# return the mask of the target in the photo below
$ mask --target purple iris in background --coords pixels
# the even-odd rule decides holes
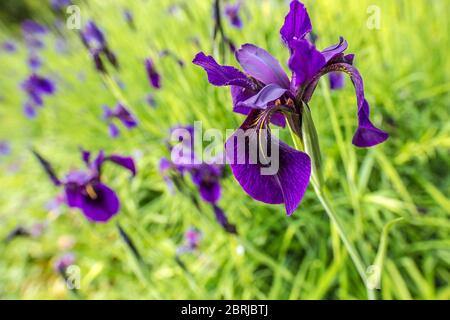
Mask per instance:
[[[24,106],[24,111],[27,116],[31,118],[35,116],[36,111],[36,107],[42,107],[44,102],[43,96],[48,95],[52,95],[55,91],[55,87],[52,81],[46,78],[33,73],[21,84],[21,88],[27,93],[28,99]]]
[[[133,13],[128,9],[124,9],[123,12],[123,16],[125,21],[129,26],[130,28],[134,30],[136,29],[134,21]]]
[[[0,141],[0,156],[6,156],[10,154],[11,153],[11,149],[10,144],[6,141]]]
[[[69,6],[73,3],[72,2],[71,0],[50,0],[50,3],[53,10],[58,11],[63,11]]]
[[[308,186],[311,173],[311,160],[307,154],[294,149],[270,134],[269,122],[284,126],[287,121],[296,135],[302,139],[302,114],[304,108],[309,108],[307,104],[310,100],[321,77],[331,72],[342,72],[349,75],[355,87],[358,107],[358,127],[353,138],[353,144],[358,147],[370,147],[385,141],[388,137],[387,133],[375,127],[369,119],[369,105],[365,97],[362,77],[353,65],[354,55],[346,55],[347,43],[342,37],[339,43],[321,51],[305,38],[313,29],[305,6],[300,2],[295,0],[290,3],[290,10],[280,31],[281,37],[290,52],[288,66],[293,75],[290,80],[277,60],[265,50],[251,44],[246,44],[236,51],[235,56],[245,73],[231,66],[220,66],[213,58],[201,52],[194,58],[193,63],[203,68],[207,73],[209,82],[216,86],[230,86],[233,103],[233,111],[247,115],[246,119],[240,127],[241,131],[248,133],[248,139],[239,141],[234,133],[225,144],[226,152],[233,174],[242,187],[252,198],[270,204],[284,204],[288,215],[291,215],[298,206]],[[265,165],[261,158],[254,164],[247,160],[247,154],[244,163],[237,161],[239,150],[249,150],[249,144],[256,144],[260,149],[268,140],[279,152],[278,162],[279,168],[274,175],[262,175],[261,170]]]
[[[2,43],[1,47],[5,52],[12,53],[16,52],[17,48],[16,44],[12,41],[7,40]]]
[[[201,233],[196,229],[192,228],[189,228],[184,234],[184,244],[181,246],[177,248],[177,256],[178,256],[185,253],[192,252],[198,249],[200,241],[202,237]]]
[[[328,74],[329,78],[329,81],[330,89],[334,90],[338,90],[343,88],[345,83],[344,75],[342,73],[336,72],[332,72]]]
[[[220,225],[229,233],[237,233],[235,225],[230,224],[224,212],[218,205],[221,196],[222,190],[220,182],[224,175],[224,166],[220,164],[201,162],[197,161],[193,145],[194,139],[194,128],[191,126],[179,126],[172,128],[172,132],[178,129],[182,129],[187,134],[178,138],[183,150],[178,154],[172,153],[172,159],[162,158],[160,161],[160,171],[164,178],[171,192],[174,192],[175,187],[179,187],[182,182],[182,178],[186,173],[189,174],[193,183],[196,187],[200,195],[201,200],[209,204],[213,207],[216,218]],[[172,146],[169,146],[169,150],[172,151]]]
[[[88,170],[80,171],[72,171],[67,174],[63,180],[59,179],[56,174],[50,163],[34,150],[33,152],[47,173],[54,185],[63,187],[65,192],[65,201],[68,206],[74,208],[79,208],[90,221],[95,222],[107,222],[120,210],[120,202],[117,195],[112,189],[102,182],[101,176],[103,165],[107,162],[111,162],[131,171],[133,178],[136,174],[136,169],[134,161],[131,157],[126,157],[119,155],[114,155],[106,156],[101,150],[95,159],[91,159],[91,153],[87,151],[82,151],[82,158]]]
[[[241,29],[243,25],[240,15],[241,2],[239,1],[238,1],[234,4],[226,4],[225,7],[225,14],[227,17],[231,25],[239,29]]]
[[[107,105],[103,106],[104,110],[103,118],[108,122],[109,132],[111,137],[115,138],[120,134],[120,130],[118,128],[113,122],[114,119],[118,119],[127,129],[131,129],[137,126],[137,121],[135,117],[131,113],[122,103],[118,103],[114,109],[109,108]]]
[[[94,62],[95,66],[97,70],[103,73],[107,72],[106,68],[104,64],[104,57],[112,65],[117,69],[119,68],[118,60],[116,56],[110,49],[107,42],[103,32],[99,28],[94,21],[88,21],[84,29],[80,34],[82,41],[85,46],[89,51]]]
[[[155,65],[152,59],[151,58],[147,58],[144,62],[148,78],[150,83],[154,88],[159,89],[161,88],[161,78],[160,74],[156,71]]]

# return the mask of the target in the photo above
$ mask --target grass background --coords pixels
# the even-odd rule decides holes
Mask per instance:
[[[101,120],[102,104],[114,105],[117,101],[95,70],[75,31],[67,30],[57,36],[57,30],[47,36],[42,73],[51,77],[57,84],[57,95],[47,98],[35,121],[24,118],[22,107],[25,97],[18,86],[28,74],[24,44],[15,55],[0,52],[0,139],[11,142],[12,155],[0,158],[0,238],[4,238],[17,225],[29,226],[37,222],[49,223],[44,233],[36,239],[21,238],[8,243],[0,242],[0,298],[24,299],[79,298],[68,290],[53,268],[55,260],[68,250],[74,253],[81,272],[81,298],[99,299],[366,299],[366,291],[336,232],[310,187],[301,205],[292,217],[286,217],[283,207],[266,205],[253,200],[244,193],[230,173],[223,183],[223,196],[220,202],[230,220],[238,225],[240,236],[227,235],[215,221],[211,209],[204,205],[200,213],[186,196],[169,194],[157,167],[160,156],[168,156],[163,142],[171,125],[202,121],[204,128],[234,129],[243,121],[242,116],[232,113],[229,90],[209,86],[204,72],[189,62],[200,49],[213,54],[211,38],[211,1],[200,0],[180,1],[99,1],[79,2],[83,23],[92,18],[102,27],[121,64],[120,72],[111,70],[112,77],[124,84],[123,92],[140,123],[138,130],[123,131],[120,138],[113,140],[108,136],[106,124]],[[374,263],[383,233],[386,246],[378,299],[450,299],[450,232],[449,169],[450,127],[449,123],[450,61],[448,57],[450,1],[390,0],[334,1],[305,1],[321,48],[336,42],[342,34],[349,43],[349,51],[356,54],[355,63],[363,76],[374,122],[392,135],[387,142],[373,149],[356,149],[350,142],[356,126],[356,103],[353,89],[347,79],[345,90],[330,93],[324,80],[310,104],[321,142],[326,179],[334,204],[348,234],[368,266]],[[29,151],[33,146],[50,159],[60,174],[82,165],[77,147],[135,155],[140,173],[131,182],[126,172],[108,166],[104,178],[118,193],[122,201],[122,211],[108,224],[90,224],[79,211],[62,207],[60,215],[46,209],[46,204],[60,192],[53,187]],[[281,61],[287,61],[288,51],[281,45],[278,32],[288,8],[287,1],[249,0],[245,2],[243,30],[232,29],[225,21],[227,32],[236,44],[253,43],[268,50]],[[182,244],[184,233],[191,225],[201,230],[203,237],[198,252],[182,256],[188,271],[181,269],[174,259],[176,247]],[[145,272],[141,271],[117,233],[115,222],[120,222],[134,240],[147,264]],[[153,56],[162,75],[162,90],[150,90],[143,65],[143,58]],[[43,2],[32,2],[37,20],[52,26],[56,17]],[[371,30],[366,26],[370,4],[381,8],[381,29]],[[0,40],[18,38],[17,26],[3,18],[0,27]],[[158,59],[158,50],[174,51],[187,65],[182,69],[171,59]],[[130,29],[121,15],[125,7],[134,13],[136,31]],[[55,44],[62,35],[66,40],[66,54],[55,52]],[[149,91],[155,95],[157,108],[150,108],[144,100]],[[167,12],[172,3],[183,4],[174,16]],[[403,217],[402,222],[385,229],[389,222]],[[65,239],[73,239],[73,247],[67,248]],[[227,63],[236,63],[232,57],[226,57]],[[196,46],[193,37],[199,40],[200,48]]]

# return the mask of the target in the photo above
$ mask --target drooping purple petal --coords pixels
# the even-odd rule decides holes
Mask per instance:
[[[114,111],[114,116],[116,117],[129,129],[133,128],[137,126],[137,121],[133,115],[131,113],[123,104],[119,103],[116,107]]]
[[[304,38],[312,29],[311,23],[306,7],[300,2],[295,0],[290,3],[290,12],[286,15],[284,24],[280,30],[281,37],[287,46],[290,47],[291,41],[296,40],[300,40]]]
[[[112,155],[105,157],[105,161],[110,161],[114,163],[119,166],[123,167],[131,172],[133,177],[135,176],[137,171],[136,168],[134,160],[132,157],[129,157],[113,154]]]
[[[225,145],[227,158],[229,162],[234,176],[244,190],[253,198],[264,203],[275,204],[279,204],[284,203],[288,215],[291,215],[298,206],[305,192],[308,185],[311,172],[311,165],[309,156],[305,153],[296,150],[274,137],[262,137],[264,141],[272,141],[272,156],[278,149],[278,157],[275,157],[270,164],[274,170],[273,174],[262,174],[261,168],[267,168],[267,163],[265,164],[259,160],[252,164],[250,152],[258,152],[250,149],[251,146],[259,145],[257,141],[261,141],[261,133],[248,126],[254,123],[256,112],[253,111],[241,127],[248,135],[248,139],[239,138],[235,133],[228,139]],[[244,150],[245,154],[241,154]]]
[[[263,109],[267,108],[268,104],[278,99],[286,93],[287,89],[283,88],[276,84],[269,84],[262,89],[255,95],[242,102],[239,103],[240,106],[251,108]]]
[[[355,146],[364,148],[374,146],[383,142],[389,138],[389,134],[375,127],[371,122],[369,118],[369,107],[368,102],[364,99],[362,106],[358,112],[358,127],[353,137],[352,142]]]
[[[253,83],[248,79],[246,75],[234,67],[230,66],[222,66],[217,63],[212,56],[206,56],[203,52],[199,52],[195,57],[192,62],[197,65],[203,68],[207,73],[208,77],[208,81],[212,84],[216,86],[227,86],[231,85],[238,86],[251,89],[254,87]]]
[[[291,45],[292,53],[288,63],[289,67],[293,73],[293,85],[295,89],[303,85],[312,79],[322,68],[326,63],[325,57],[310,43],[306,40],[301,40],[297,41],[291,41]]]
[[[118,198],[115,192],[107,186],[103,184],[99,183],[92,187],[95,193],[94,197],[87,195],[83,197],[81,202],[80,207],[86,217],[93,222],[98,222],[102,223],[106,222],[111,219],[114,215],[118,213],[120,207],[120,203]]]
[[[244,44],[235,54],[237,60],[244,70],[251,76],[265,84],[277,84],[281,87],[289,89],[289,79],[285,72],[278,61],[264,49],[255,46],[251,44]]]

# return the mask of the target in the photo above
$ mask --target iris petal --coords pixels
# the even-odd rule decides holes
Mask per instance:
[[[255,46],[251,44],[244,44],[236,53],[236,58],[244,70],[251,76],[267,85],[270,84],[277,84],[282,87],[288,89],[289,87],[289,79],[285,72],[278,61],[264,49]]]
[[[290,3],[290,9],[289,13],[285,16],[285,21],[280,31],[281,36],[286,45],[289,47],[292,40],[296,40],[303,39],[306,35],[308,33],[312,31],[312,27],[310,19],[307,11],[305,7],[301,2],[295,0]]]
[[[212,56],[206,56],[203,52],[199,52],[196,56],[192,62],[197,65],[203,68],[207,73],[208,77],[208,81],[212,84],[216,86],[226,86],[231,85],[243,87],[251,89],[253,88],[252,82],[247,78],[245,74],[240,71],[236,68],[231,66],[222,66],[217,63]]]

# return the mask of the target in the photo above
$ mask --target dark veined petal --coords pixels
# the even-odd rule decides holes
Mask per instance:
[[[254,199],[269,204],[280,204],[284,203],[287,214],[291,215],[298,206],[305,192],[309,182],[311,171],[311,164],[309,156],[305,153],[296,150],[274,137],[270,135],[269,131],[262,132],[254,129],[254,123],[260,113],[259,111],[253,111],[246,120],[239,130],[232,135],[227,141],[225,145],[227,158],[230,164],[233,173],[236,179],[245,191]],[[263,144],[271,140],[270,146],[272,161],[261,161],[261,156],[257,157],[251,153],[255,152],[254,145],[261,147],[261,140]],[[263,173],[262,169],[268,169],[269,164],[273,169]],[[241,135],[242,132],[246,132],[247,138],[243,139]],[[276,156],[276,150],[278,150],[278,156]],[[257,159],[257,161],[252,160],[252,158]]]
[[[297,41],[292,41],[291,44],[292,53],[288,63],[289,67],[293,73],[293,85],[295,89],[305,84],[312,79],[315,75],[319,73],[326,63],[325,57],[310,43],[306,40],[301,40]]]
[[[323,55],[327,63],[334,58],[340,55],[348,48],[348,44],[346,40],[342,37],[340,37],[340,42],[337,44],[329,47],[322,51],[322,55]]]
[[[276,84],[269,84],[259,91],[258,93],[244,101],[239,103],[239,105],[250,108],[265,109],[268,104],[278,99],[286,93],[287,89],[283,88]]]
[[[89,195],[85,195],[82,199],[79,207],[83,212],[86,217],[90,220],[94,222],[106,222],[112,218],[119,211],[120,205],[119,199],[114,191],[104,184],[98,183],[93,188],[95,193],[95,197],[90,197]]]
[[[236,68],[231,66],[222,66],[217,63],[212,56],[206,56],[203,52],[199,52],[196,56],[192,62],[197,65],[203,68],[207,73],[208,77],[208,81],[212,84],[216,86],[227,86],[232,85],[252,89],[254,86],[247,76]]]
[[[310,19],[306,7],[300,2],[295,0],[290,3],[290,9],[289,13],[285,16],[285,21],[280,31],[281,36],[286,45],[289,47],[292,40],[298,40],[303,39],[306,35],[312,31],[312,27]]]
[[[244,70],[251,76],[267,85],[270,84],[277,84],[281,87],[289,89],[289,79],[279,62],[265,50],[254,45],[250,44],[244,44],[235,54],[237,60]]]

